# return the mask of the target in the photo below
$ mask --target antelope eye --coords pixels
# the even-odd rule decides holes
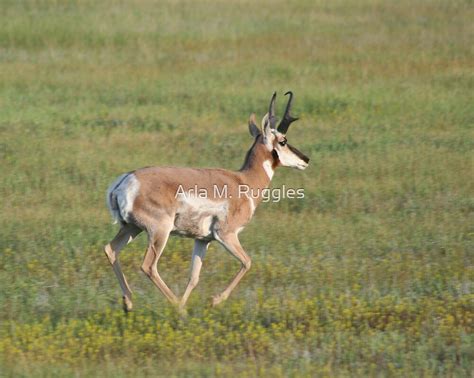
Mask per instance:
[[[286,139],[282,141],[277,142],[282,146],[285,146],[287,143]]]

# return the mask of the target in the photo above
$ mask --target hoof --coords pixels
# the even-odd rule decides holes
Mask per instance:
[[[181,318],[186,318],[188,317],[188,313],[186,308],[184,307],[178,306],[177,308],[178,314],[179,314]]]
[[[125,313],[131,312],[133,307],[131,300],[124,296],[123,299],[123,309]]]
[[[211,302],[212,307],[216,307],[218,305],[227,298],[224,298],[224,297],[220,295],[217,295],[212,297],[212,304]]]

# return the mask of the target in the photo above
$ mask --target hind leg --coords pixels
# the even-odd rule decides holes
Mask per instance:
[[[132,310],[132,300],[131,302],[132,292],[122,271],[118,258],[119,254],[123,248],[135,238],[142,230],[135,226],[126,223],[119,231],[113,240],[105,246],[104,250],[119,282],[123,295],[124,310],[127,312]]]
[[[154,284],[172,304],[178,304],[178,299],[164,281],[158,272],[157,265],[166,244],[173,225],[171,218],[169,221],[162,221],[158,230],[149,233],[149,244],[142,265],[141,269],[150,279]]]

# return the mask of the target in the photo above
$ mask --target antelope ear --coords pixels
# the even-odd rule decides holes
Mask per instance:
[[[273,150],[273,141],[275,137],[275,129],[272,128],[270,124],[269,114],[268,113],[263,117],[262,121],[263,139],[263,141],[269,151]]]
[[[261,132],[256,124],[256,120],[255,115],[256,114],[252,113],[249,118],[248,125],[250,134],[255,138],[259,136],[261,133]]]

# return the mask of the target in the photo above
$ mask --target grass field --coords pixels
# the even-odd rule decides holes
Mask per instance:
[[[474,174],[474,6],[472,1],[160,1],[2,1],[0,15],[0,375],[9,376],[433,376],[472,376],[474,355]],[[146,165],[167,165],[239,168],[252,141],[245,122],[252,111],[263,117],[272,91],[279,91],[278,113],[283,111],[282,93],[290,88],[295,94],[294,113],[302,118],[290,128],[289,141],[312,158],[306,171],[280,169],[271,184],[305,188],[306,199],[262,204],[240,240],[254,261],[250,272],[223,306],[210,308],[210,297],[223,289],[240,266],[220,246],[212,245],[205,260],[200,283],[189,300],[189,317],[182,319],[139,269],[147,241],[143,235],[121,254],[122,265],[134,292],[134,311],[126,316],[121,309],[121,291],[102,249],[116,232],[105,206],[105,189],[117,175]],[[175,292],[182,293],[187,282],[192,240],[172,238],[158,267]]]

